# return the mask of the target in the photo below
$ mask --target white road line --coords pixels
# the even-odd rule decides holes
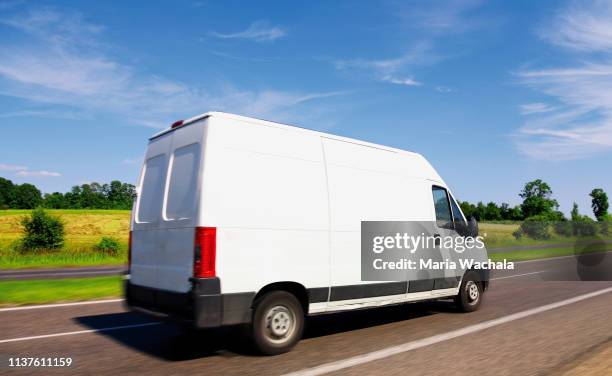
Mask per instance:
[[[120,302],[125,299],[108,299],[106,300],[100,300],[88,301],[69,303],[61,303],[55,304],[37,305],[25,306],[2,308],[1,307],[0,312],[14,311],[36,309],[49,308],[74,306],[85,305],[102,304],[107,303]]]
[[[37,339],[41,339],[55,337],[74,335],[89,333],[105,332],[109,331],[135,328],[151,326],[163,324],[160,322],[151,322],[147,323],[128,325],[120,326],[97,329],[85,330],[69,332],[57,333],[43,335],[24,337],[0,340],[0,343],[4,343],[22,341]]]
[[[460,329],[386,348],[376,351],[306,369],[286,374],[285,376],[315,376],[337,371],[347,368],[378,360],[406,352],[480,331],[554,309],[578,302],[604,294],[612,292],[612,287],[581,295],[568,299],[535,308],[512,314],[499,318],[468,326]]]
[[[542,271],[531,272],[529,273],[525,273],[513,275],[500,277],[492,278],[489,280],[496,280],[512,278],[523,276],[530,275],[538,274],[546,272],[546,270],[542,270]]]

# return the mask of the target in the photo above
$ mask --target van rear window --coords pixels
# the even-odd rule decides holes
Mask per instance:
[[[137,222],[144,223],[156,222],[159,218],[161,211],[161,202],[162,202],[166,168],[165,154],[162,154],[151,158],[146,161],[138,209],[138,215]]]
[[[169,220],[179,220],[192,218],[195,212],[195,201],[198,182],[197,182],[200,151],[200,143],[194,143],[175,150],[170,174],[170,180],[167,195],[166,210],[165,217]]]

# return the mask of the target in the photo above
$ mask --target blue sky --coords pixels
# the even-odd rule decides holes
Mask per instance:
[[[539,177],[550,183],[563,211],[568,213],[574,200],[584,213],[590,212],[589,191],[598,186],[612,194],[612,4],[602,1],[456,1],[310,2],[266,2],[158,1],[141,4],[130,2],[35,2],[6,0],[0,3],[0,175],[16,182],[32,182],[46,192],[65,191],[82,182],[119,180],[135,182],[148,136],[176,121],[213,109],[279,121],[424,153],[461,200],[519,203],[518,192],[525,182]]]

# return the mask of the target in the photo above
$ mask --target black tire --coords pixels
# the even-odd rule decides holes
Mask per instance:
[[[460,311],[465,312],[472,312],[477,310],[481,305],[483,298],[483,284],[478,274],[474,271],[467,271],[461,283],[459,293],[455,298],[455,303]]]
[[[275,355],[287,352],[293,348],[302,337],[304,325],[304,312],[300,303],[293,294],[283,291],[274,291],[265,294],[254,302],[253,320],[249,330],[255,349],[261,353],[267,355]]]

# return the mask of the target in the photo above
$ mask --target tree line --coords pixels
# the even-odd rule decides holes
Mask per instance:
[[[107,184],[102,184],[95,182],[72,187],[71,191],[65,193],[55,192],[42,194],[37,187],[29,183],[15,184],[10,180],[0,177],[0,209],[33,209],[39,207],[54,209],[119,209],[128,210],[132,208],[132,203],[135,196],[135,185],[114,180]]]
[[[29,183],[15,184],[10,180],[0,177],[0,209],[31,209],[39,207],[54,209],[131,209],[135,193],[134,185],[114,180],[107,184],[102,184],[95,182],[72,187],[70,192],[63,193],[57,192],[42,194],[37,187]],[[531,218],[549,221],[562,221],[568,219],[558,210],[559,204],[552,196],[552,189],[546,182],[538,179],[526,183],[519,195],[522,199],[522,203],[512,207],[506,203],[499,205],[494,202],[473,204],[466,201],[459,201],[460,207],[467,218],[473,217],[480,221],[494,221],[501,220],[520,221]],[[607,194],[600,188],[595,188],[590,193],[592,208],[595,218],[599,221],[608,221],[612,219],[608,213],[609,205]],[[579,214],[577,203],[573,205],[570,221],[584,221],[591,219],[587,216]]]
[[[548,184],[540,179],[536,179],[525,184],[524,188],[520,191],[519,195],[523,200],[521,204],[512,207],[506,203],[499,205],[493,202],[485,204],[481,202],[474,204],[464,201],[459,202],[460,207],[467,218],[473,217],[480,221],[495,221],[500,220],[521,221],[529,218],[538,220],[549,221],[563,221],[567,219],[563,213],[558,210],[559,206],[558,201],[552,198],[552,189]],[[595,188],[590,192],[591,202],[591,206],[594,215],[597,220],[602,222],[612,220],[608,213],[609,205],[607,194],[602,188]],[[578,206],[575,202],[569,219],[573,221],[587,221],[592,220],[588,216],[579,214]]]

